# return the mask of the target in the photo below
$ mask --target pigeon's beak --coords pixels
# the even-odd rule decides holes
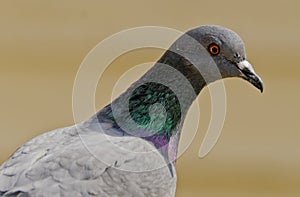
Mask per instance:
[[[240,70],[242,75],[241,77],[246,80],[250,82],[252,84],[262,92],[263,92],[263,83],[261,79],[255,72],[252,66],[247,60],[244,60],[238,63],[237,64],[238,69]]]

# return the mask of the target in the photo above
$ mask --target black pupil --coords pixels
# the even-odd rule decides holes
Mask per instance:
[[[212,50],[213,53],[218,53],[218,48],[215,46],[213,46],[211,50]]]

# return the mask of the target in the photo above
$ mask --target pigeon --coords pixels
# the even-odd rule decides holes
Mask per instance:
[[[38,136],[32,139],[17,149],[0,167],[0,196],[89,196],[112,197],[122,196],[129,197],[174,197],[176,192],[176,160],[180,136],[184,120],[192,103],[203,88],[209,84],[224,78],[235,77],[241,78],[249,82],[263,92],[263,82],[246,58],[244,43],[237,33],[224,27],[213,25],[205,25],[189,30],[178,38],[153,66],[144,75],[117,98],[94,115],[86,120],[72,126],[56,129]]]

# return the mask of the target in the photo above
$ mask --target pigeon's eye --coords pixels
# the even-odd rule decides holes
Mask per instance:
[[[209,45],[208,49],[211,55],[218,55],[220,52],[220,48],[217,44],[213,43]]]

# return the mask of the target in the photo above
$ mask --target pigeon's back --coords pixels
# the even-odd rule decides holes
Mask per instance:
[[[175,196],[176,176],[173,165],[170,166],[175,174],[172,174],[161,154],[149,143],[141,138],[108,136],[98,131],[86,130],[81,124],[69,127],[55,130],[36,137],[19,148],[0,168],[0,196],[100,196],[104,197],[109,196]]]

